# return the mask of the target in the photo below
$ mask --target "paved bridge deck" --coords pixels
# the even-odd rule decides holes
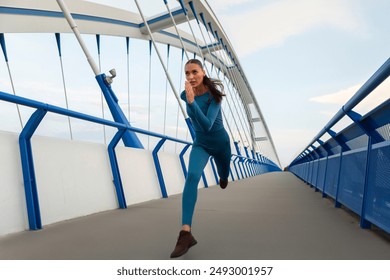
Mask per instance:
[[[217,259],[235,259],[239,260],[262,259],[274,260],[293,259],[303,260],[354,259],[390,259],[390,236],[376,229],[366,230],[360,228],[358,218],[344,209],[336,208],[330,199],[325,199],[289,172],[275,172],[230,183],[225,191],[216,186],[200,190],[194,219],[193,233],[199,243],[180,259],[188,260]],[[92,215],[47,226],[42,230],[17,233],[0,238],[0,259],[53,259],[57,260],[72,259],[156,260],[167,259],[174,247],[180,227],[181,194],[167,198],[156,200],[132,206],[124,210],[120,209]]]

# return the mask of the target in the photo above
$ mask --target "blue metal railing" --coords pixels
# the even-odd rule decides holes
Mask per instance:
[[[161,191],[162,197],[168,197],[165,185],[163,173],[160,164],[158,156],[158,152],[166,141],[170,141],[185,144],[179,156],[183,171],[185,177],[187,172],[183,156],[192,143],[164,135],[133,127],[125,123],[114,122],[52,105],[2,92],[0,90],[0,100],[34,108],[36,109],[27,122],[19,136],[19,141],[27,209],[28,214],[29,226],[30,230],[42,229],[42,223],[39,205],[38,188],[36,181],[33,160],[33,153],[31,145],[31,139],[35,131],[45,116],[47,112],[62,115],[87,121],[116,128],[118,129],[108,146],[108,152],[118,203],[120,208],[126,208],[127,206],[115,150],[115,148],[126,132],[131,132],[131,136],[135,133],[140,133],[161,139],[153,150],[152,153],[156,171]],[[268,159],[261,155],[257,154],[258,159],[245,157],[238,155],[232,155],[236,158],[232,161],[235,168],[238,179],[259,174],[280,170],[278,166]],[[217,174],[214,166],[212,166],[215,175]],[[231,171],[232,178],[234,178]]]
[[[321,131],[317,134],[306,148],[293,160],[287,169],[312,186],[317,190],[321,191],[324,197],[329,196],[335,199],[335,207],[345,206],[360,216],[360,224],[362,228],[370,228],[372,223],[390,233],[390,98],[362,117],[352,109],[358,104],[376,88],[387,79],[390,74],[390,59],[388,59],[356,93],[337,113]],[[353,123],[337,133],[331,129],[345,116],[349,116]],[[321,139],[325,134],[329,134],[331,138],[324,143]]]

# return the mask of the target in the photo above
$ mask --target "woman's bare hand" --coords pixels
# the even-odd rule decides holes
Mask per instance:
[[[194,102],[194,91],[190,83],[191,82],[185,81],[185,87],[186,97],[188,104],[190,104]]]

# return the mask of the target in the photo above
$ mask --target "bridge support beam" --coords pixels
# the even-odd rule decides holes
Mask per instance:
[[[34,168],[33,157],[31,143],[31,139],[35,131],[44,117],[48,111],[41,109],[37,109],[31,116],[27,123],[23,129],[19,137],[19,142],[21,159],[24,182],[25,195],[28,215],[28,219],[29,225],[30,230],[37,230],[42,228],[42,223],[41,219],[38,195],[35,173]]]

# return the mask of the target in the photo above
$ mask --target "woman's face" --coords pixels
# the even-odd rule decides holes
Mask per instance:
[[[205,72],[198,64],[194,63],[190,63],[185,66],[185,71],[186,79],[191,85],[194,88],[198,87],[203,84],[203,79],[205,75]]]

